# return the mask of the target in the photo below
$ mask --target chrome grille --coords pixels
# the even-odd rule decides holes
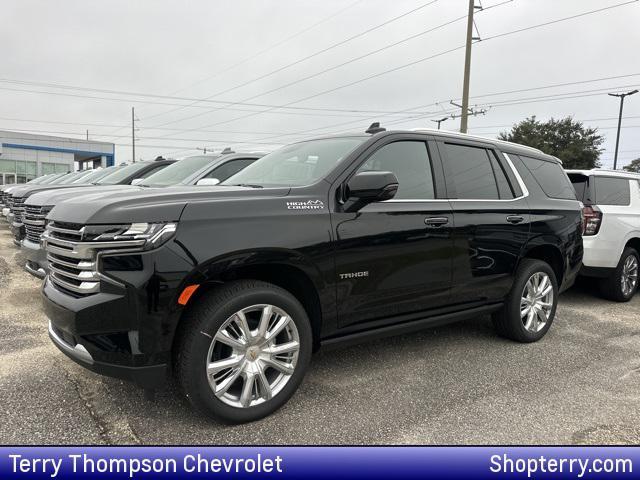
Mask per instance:
[[[98,263],[97,256],[98,252],[105,250],[111,251],[124,248],[140,247],[144,244],[145,240],[119,241],[94,241],[96,235],[86,235],[84,225],[55,221],[51,221],[46,226],[43,238],[50,270],[49,274],[51,282],[61,291],[74,296],[86,296],[100,292],[101,275],[98,271]]]
[[[46,222],[45,217],[51,207],[45,206],[40,206],[24,205],[23,223],[25,223],[26,237],[30,242],[39,243],[41,239],[41,235],[44,233]]]
[[[47,227],[44,236],[50,272],[50,279],[57,287],[66,292],[70,292],[75,295],[90,295],[99,291],[99,275],[96,267],[93,250],[82,246],[83,225],[52,222]]]
[[[14,223],[22,223],[22,214],[23,216],[25,198],[21,197],[15,197],[11,196],[10,203],[10,207],[11,211],[14,215]]]

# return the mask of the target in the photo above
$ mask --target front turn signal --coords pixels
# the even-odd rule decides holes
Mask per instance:
[[[199,284],[193,284],[195,285],[190,285],[184,288],[178,299],[178,304],[182,305],[186,305],[191,297],[199,287]]]

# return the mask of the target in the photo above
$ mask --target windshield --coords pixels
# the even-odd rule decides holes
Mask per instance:
[[[186,179],[204,167],[218,159],[220,155],[199,155],[185,158],[176,162],[160,171],[146,178],[140,185],[152,187],[161,187],[175,185]]]
[[[76,184],[80,184],[85,183],[85,179],[90,177],[94,174],[93,170],[83,170],[81,175],[80,175],[74,179],[71,183]]]
[[[111,167],[103,169],[102,168],[93,170],[87,175],[76,181],[75,183],[79,183],[86,184],[93,183],[100,178],[102,178],[107,175],[108,175],[114,171],[108,168],[114,168]]]
[[[148,166],[149,162],[138,162],[122,167],[118,169],[114,172],[107,176],[102,178],[98,181],[96,183],[100,185],[114,185],[119,184],[130,176],[135,174]]]
[[[222,185],[278,186],[303,186],[310,185],[322,178],[348,154],[370,137],[343,137],[314,140],[297,143],[283,147],[263,157],[223,182]]]
[[[58,184],[69,184],[73,183],[78,179],[83,176],[87,174],[87,172],[85,171],[78,171],[70,173],[69,174],[60,179],[61,180],[54,183]]]
[[[49,175],[43,175],[45,176],[41,176],[27,182],[25,183],[33,185],[34,184],[41,184],[48,179]]]
[[[43,184],[58,184],[62,182],[70,173],[63,173],[59,174],[54,174],[51,178],[46,180]]]

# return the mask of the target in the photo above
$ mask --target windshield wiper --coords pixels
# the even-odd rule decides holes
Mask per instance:
[[[254,184],[240,183],[242,184],[234,184],[231,186],[237,186],[253,188],[264,188],[262,185]]]

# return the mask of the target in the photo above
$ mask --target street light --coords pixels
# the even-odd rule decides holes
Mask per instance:
[[[638,92],[640,90],[636,89],[626,93],[619,94],[615,94],[609,93],[608,96],[616,97],[620,98],[620,105],[618,123],[615,149],[613,170],[617,169],[617,161],[618,155],[619,143],[621,124],[623,109],[624,99],[626,96],[630,96]]]

